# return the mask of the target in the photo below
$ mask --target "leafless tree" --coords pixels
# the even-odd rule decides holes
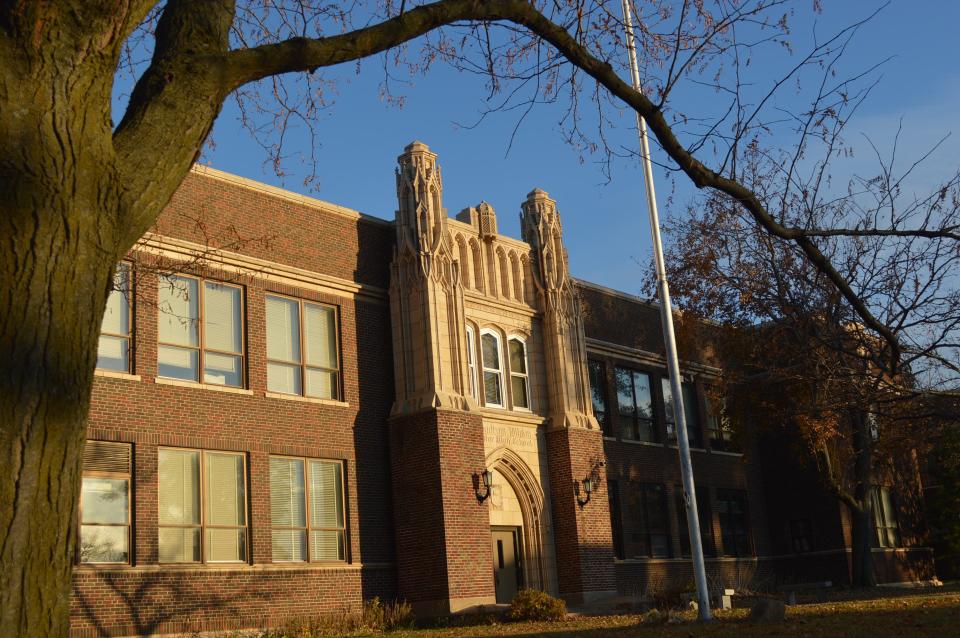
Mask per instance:
[[[785,47],[791,4],[785,0],[652,0],[634,1],[647,95],[636,92],[622,79],[624,54],[619,3],[602,0],[440,0],[427,4],[389,0],[332,5],[299,0],[119,0],[50,0],[46,2],[0,1],[0,258],[0,466],[7,469],[0,481],[0,624],[10,636],[66,634],[71,564],[74,549],[81,457],[100,324],[113,269],[152,225],[195,161],[226,99],[235,96],[273,161],[284,158],[284,133],[293,119],[308,124],[328,100],[334,80],[328,68],[382,54],[387,79],[397,72],[421,72],[442,61],[485,74],[494,106],[563,101],[569,105],[564,121],[567,138],[586,149],[603,148],[607,128],[621,106],[643,116],[668,159],[699,188],[712,188],[736,200],[766,234],[791,243],[884,346],[889,369],[898,369],[904,349],[894,329],[878,317],[824,250],[829,232],[865,238],[878,231],[945,241],[950,230],[897,217],[881,228],[795,226],[736,176],[737,159],[757,131],[771,124],[767,100],[744,102],[748,59],[768,47]],[[804,69],[826,65],[844,47],[851,30],[812,45],[766,94],[790,85]],[[677,105],[680,85],[701,86],[729,99],[712,105],[713,117]],[[125,111],[113,120],[110,99],[119,73],[136,77]],[[839,99],[843,88],[824,93]],[[827,102],[812,110],[827,112]]]

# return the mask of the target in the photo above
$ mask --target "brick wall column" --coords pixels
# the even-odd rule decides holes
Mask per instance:
[[[560,595],[571,605],[587,604],[616,594],[616,581],[605,467],[598,467],[597,461],[604,458],[603,441],[600,431],[580,428],[556,428],[546,433],[553,519]],[[589,501],[582,508],[578,504],[574,486],[590,474],[595,468],[599,479]],[[581,487],[581,499],[586,496]]]
[[[461,411],[440,409],[392,417],[390,422],[391,462],[396,539],[399,597],[412,604],[416,613],[427,616],[469,611],[481,605],[495,604],[495,597],[490,550],[490,527],[487,506],[477,502],[471,476],[484,470],[482,419],[479,415]]]

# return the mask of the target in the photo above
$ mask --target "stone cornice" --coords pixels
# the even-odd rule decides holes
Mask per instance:
[[[187,262],[197,260],[204,264],[209,264],[230,273],[252,276],[267,281],[349,298],[358,297],[384,303],[387,299],[387,289],[333,276],[314,272],[233,252],[215,249],[192,242],[147,232],[134,249],[175,261]]]

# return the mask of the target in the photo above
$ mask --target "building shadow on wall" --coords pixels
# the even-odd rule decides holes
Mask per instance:
[[[396,582],[388,419],[394,398],[392,343],[389,300],[385,297],[381,300],[356,297],[353,339],[357,378],[357,411],[353,427],[355,459],[353,480],[357,496],[357,512],[350,518],[356,525],[350,532],[357,540],[360,556],[352,556],[351,560],[365,565],[361,571],[361,590],[364,601],[377,596],[386,601],[396,598]],[[394,242],[393,227],[361,222],[357,226],[357,260],[354,275],[355,281],[376,286],[386,291],[389,286],[389,268]]]
[[[270,591],[254,587],[247,590],[242,597],[221,595],[209,587],[198,592],[196,583],[184,575],[172,579],[167,575],[139,572],[133,573],[110,572],[83,574],[81,578],[95,580],[88,589],[86,582],[77,587],[75,573],[74,595],[81,614],[79,619],[74,612],[73,630],[81,630],[91,626],[98,636],[148,635],[202,631],[209,628],[210,616],[214,617],[219,629],[241,628],[253,624],[266,624],[270,620],[266,616],[260,619],[244,616],[241,612],[253,602],[259,603],[270,600]],[[103,622],[104,597],[110,600],[110,614],[119,620],[109,624]],[[202,615],[203,619],[190,620],[195,615]]]

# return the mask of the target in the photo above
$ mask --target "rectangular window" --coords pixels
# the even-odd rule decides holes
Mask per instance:
[[[625,439],[655,442],[659,440],[656,431],[653,414],[650,378],[648,374],[620,367],[615,367],[615,378],[618,401],[618,423],[621,437]]]
[[[206,383],[239,387],[243,386],[243,326],[242,291],[240,287],[183,276],[161,276],[158,301],[158,376],[193,381],[201,380]]]
[[[511,395],[513,408],[529,409],[529,395],[527,361],[526,347],[524,342],[516,338],[512,338],[507,341],[510,358]]]
[[[609,436],[613,436],[609,415],[607,396],[606,367],[603,361],[589,360],[588,362],[589,378],[593,411],[604,435]]]
[[[504,407],[503,396],[503,376],[500,340],[497,335],[491,332],[482,332],[481,337],[481,349],[483,372],[484,398],[484,404],[489,406]]]
[[[812,526],[810,519],[798,519],[790,522],[790,533],[793,551],[796,553],[803,553],[811,551],[813,543]]]
[[[281,393],[328,399],[340,399],[338,348],[337,313],[333,307],[267,294],[266,301],[267,344],[267,383],[269,391]]]
[[[478,389],[477,370],[475,356],[476,356],[474,331],[471,326],[466,326],[466,333],[467,361],[470,391],[470,395],[479,400]]]
[[[699,412],[696,399],[696,393],[694,385],[688,382],[683,382],[681,386],[684,412],[686,423],[689,447],[701,447],[700,438],[700,431]],[[662,378],[661,381],[666,429],[667,443],[677,444],[677,429],[673,403],[672,392],[669,378]]]
[[[343,474],[341,462],[282,457],[272,457],[270,461],[271,503],[273,558],[274,562],[345,561],[345,522],[343,496]]]
[[[736,441],[730,419],[725,409],[723,400],[715,388],[708,388],[705,397],[707,425],[709,434],[711,449],[720,451],[737,452],[741,449]]]
[[[84,462],[80,506],[80,530],[78,554],[80,563],[130,563],[130,493],[132,458],[130,444],[98,441],[87,441],[84,451]]]
[[[129,263],[121,262],[115,271],[112,289],[109,295],[101,326],[96,367],[100,369],[122,372],[131,372],[131,367],[132,305],[131,268]]]
[[[158,451],[159,559],[160,563],[243,562],[247,560],[246,466],[245,454],[164,448]]]
[[[671,556],[670,528],[665,489],[662,484],[641,483],[628,481],[623,484],[622,502],[624,529],[624,554],[626,558],[663,558]]]
[[[620,500],[619,483],[615,480],[608,480],[607,487],[611,520],[611,527],[613,540],[614,554],[617,559],[624,559],[623,534],[623,525]]]
[[[697,486],[697,506],[703,552],[705,556],[716,556],[712,526],[712,513],[709,502],[709,488],[705,486]],[[675,489],[677,513],[679,524],[681,555],[687,557],[691,555],[687,514],[683,494],[683,487],[678,484]]]
[[[716,504],[720,526],[723,555],[740,557],[753,555],[748,514],[748,504],[747,493],[742,490],[718,489],[716,493]]]
[[[877,539],[879,547],[895,548],[901,546],[899,527],[895,506],[895,501],[889,489],[885,487],[874,487],[872,491],[872,501]]]

